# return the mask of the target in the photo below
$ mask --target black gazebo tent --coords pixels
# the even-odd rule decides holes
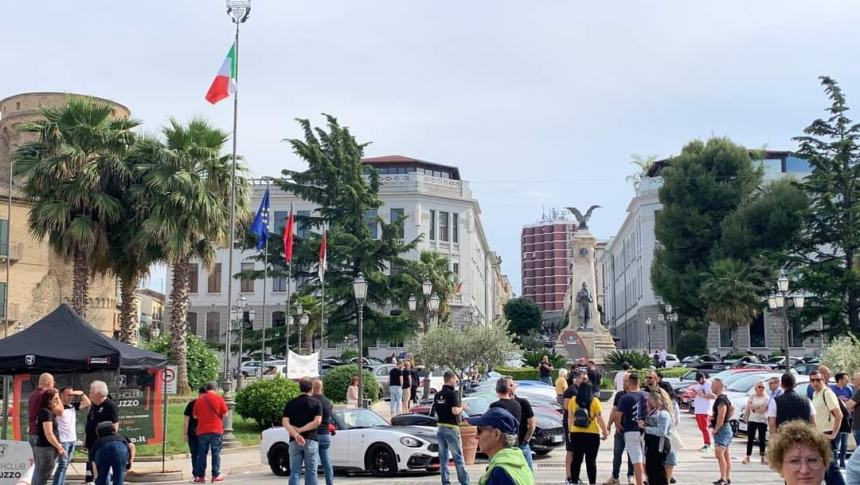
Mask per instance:
[[[5,375],[21,373],[55,372],[80,372],[114,370],[139,370],[166,366],[167,358],[160,354],[139,349],[107,337],[94,328],[66,304],[61,304],[58,308],[26,329],[0,341],[0,374]]]

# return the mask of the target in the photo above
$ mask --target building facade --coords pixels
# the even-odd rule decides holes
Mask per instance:
[[[35,134],[19,131],[23,124],[38,120],[42,109],[52,107],[58,108],[65,105],[70,94],[41,92],[14,95],[0,101],[0,199],[4,207],[0,207],[0,295],[0,320],[4,321],[8,311],[9,333],[22,329],[54,310],[59,304],[70,301],[72,293],[72,264],[51,250],[46,241],[36,241],[28,230],[28,217],[30,206],[18,189],[22,181],[16,178],[11,188],[11,211],[7,211],[10,187],[10,166],[14,151],[23,144],[35,140]],[[113,277],[94,277],[90,283],[87,320],[106,335],[113,336],[118,327],[117,284]],[[112,106],[116,117],[126,117],[130,115],[128,108],[110,100],[92,98]],[[5,266],[7,257],[10,263],[10,274],[6,275]]]
[[[570,285],[572,261],[570,251],[573,234],[576,229],[576,222],[567,220],[564,211],[555,209],[540,222],[524,226],[521,232],[521,256],[522,296],[536,303],[544,312],[544,325],[563,328],[567,324],[562,322],[565,308],[565,298]]]
[[[650,277],[656,243],[655,230],[656,217],[662,207],[657,196],[662,183],[661,172],[671,161],[663,160],[655,163],[642,180],[627,208],[625,219],[617,233],[607,244],[601,260],[605,301],[604,305],[606,322],[619,347],[645,349],[672,348],[678,335],[676,330],[667,325],[663,306],[654,293]],[[767,303],[763,301],[761,314],[749,325],[731,332],[712,323],[708,329],[707,340],[708,348],[726,353],[734,346],[764,354],[784,348],[786,326],[780,317],[767,311]],[[766,151],[762,162],[765,182],[788,176],[801,178],[810,172],[808,163],[786,151]],[[791,345],[791,352],[796,355],[821,353],[822,340],[818,337],[801,339],[798,332],[794,332],[795,337]]]
[[[458,168],[400,156],[366,158],[362,163],[379,171],[381,184],[379,195],[383,203],[376,213],[367,215],[371,234],[375,236],[381,230],[376,221],[377,216],[388,223],[405,215],[403,238],[408,241],[421,237],[417,249],[405,255],[409,259],[417,259],[421,251],[437,252],[446,256],[457,279],[460,290],[450,301],[451,319],[454,324],[489,322],[500,315],[500,308],[510,295],[510,285],[501,270],[501,260],[490,248],[481,223],[479,202],[473,197],[467,181],[461,180]],[[217,252],[214,266],[210,270],[192,262],[188,321],[190,332],[210,341],[223,341],[227,327],[228,252],[225,248]],[[254,329],[284,324],[287,285],[286,278],[270,278],[267,283],[266,297],[267,307],[263,313],[263,280],[234,282],[234,298],[244,297],[248,306],[255,308]],[[310,216],[316,209],[315,205],[272,186],[270,190],[270,211],[273,231],[281,233],[291,205],[298,216]],[[368,346],[372,355],[386,356],[405,347],[409,342],[371,342]],[[255,268],[262,269],[264,265],[250,261],[251,251],[238,251],[234,252],[234,272]],[[267,187],[259,180],[254,184],[249,207],[257,208]],[[326,354],[338,353],[341,344],[327,341]],[[303,231],[318,230],[298,224],[297,236],[302,237]],[[172,281],[169,267],[167,282]]]

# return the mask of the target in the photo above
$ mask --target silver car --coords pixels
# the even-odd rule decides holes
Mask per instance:
[[[380,388],[380,397],[384,399],[390,398],[389,384],[390,380],[389,374],[392,369],[398,366],[394,364],[382,364],[372,367],[371,371],[375,378]]]

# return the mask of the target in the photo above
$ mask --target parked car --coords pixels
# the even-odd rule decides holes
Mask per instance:
[[[746,434],[748,427],[747,423],[744,417],[746,410],[746,402],[744,401],[741,405],[736,407],[738,420],[736,433],[742,434]],[[796,376],[796,384],[795,391],[799,394],[805,396],[809,385],[809,377],[805,375]]]
[[[677,378],[664,378],[663,381],[669,383],[676,392],[687,387],[692,384],[696,382],[695,377],[699,370],[690,370],[690,371]]]
[[[259,377],[261,373],[261,367],[262,365],[260,361],[253,360],[249,361],[243,362],[240,368],[240,371],[243,377],[247,377],[254,376]]]
[[[681,362],[675,354],[667,354],[666,357],[666,362],[665,367],[667,368],[680,367],[682,366]]]
[[[368,471],[377,476],[391,477],[404,470],[439,471],[438,444],[435,430],[419,426],[392,426],[382,417],[367,409],[335,410],[333,415],[336,431],[331,440],[330,455],[333,466],[337,471]],[[281,427],[274,427],[263,431],[259,447],[261,463],[269,465],[274,474],[280,476],[288,476],[290,472],[289,465],[289,434]]]
[[[785,369],[785,356],[776,356],[774,357],[770,357],[764,362],[769,365],[775,369]],[[802,358],[792,357],[790,359],[792,368],[796,365],[803,362]]]
[[[697,357],[697,358],[686,364],[689,367],[699,369],[713,369],[715,365],[721,362],[719,358],[715,356],[709,355],[702,355]]]
[[[800,375],[808,376],[817,371],[819,364],[817,363],[808,363],[802,362],[792,366],[793,371]]]
[[[390,370],[398,366],[391,364],[381,364],[383,365],[378,365],[372,368],[371,372],[372,372],[380,388],[380,397],[384,399],[390,399],[390,388],[389,384],[390,380],[389,376]]]
[[[385,364],[382,360],[372,357],[363,357],[363,366],[373,366]],[[348,362],[352,364],[356,364],[358,360],[358,357],[352,357]]]

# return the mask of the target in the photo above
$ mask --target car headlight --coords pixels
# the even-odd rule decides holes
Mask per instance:
[[[406,436],[400,438],[400,443],[405,446],[415,448],[422,446],[422,442],[415,438]]]

